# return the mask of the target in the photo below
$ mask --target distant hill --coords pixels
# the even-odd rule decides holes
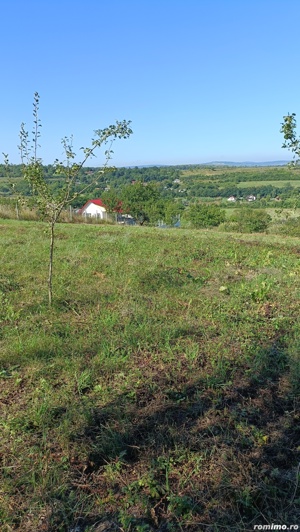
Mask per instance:
[[[200,166],[229,166],[244,167],[242,166],[248,167],[279,166],[287,165],[290,161],[286,160],[280,160],[282,161],[260,162],[247,162],[249,161],[243,162],[221,161],[215,161],[201,164]]]
[[[243,162],[223,161],[215,161],[203,163],[198,163],[174,164],[175,165],[169,164],[154,164],[130,166],[125,166],[125,168],[150,168],[157,167],[155,168],[168,167],[183,167],[202,166],[206,167],[207,166],[218,166],[241,167],[267,167],[282,166],[286,165],[291,161],[287,160],[278,160],[280,161],[259,162],[255,162],[247,161]]]

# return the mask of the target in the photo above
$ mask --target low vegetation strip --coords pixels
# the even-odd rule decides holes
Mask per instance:
[[[0,220],[0,253],[2,260],[0,279],[0,355],[1,461],[0,522],[2,531],[80,532],[121,531],[131,532],[172,531],[245,531],[273,523],[299,523],[299,482],[300,436],[299,386],[300,376],[299,343],[300,248],[298,239],[273,235],[228,234],[209,230],[162,229],[158,228],[59,224],[57,231],[54,271],[54,294],[52,308],[48,307],[46,286],[48,249],[47,224],[31,221]]]
[[[270,185],[274,187],[284,187],[288,184],[292,187],[296,188],[300,188],[300,180],[294,180],[290,179],[290,181],[283,180],[271,181],[273,180],[268,181],[264,180],[265,181],[255,181],[254,184],[255,187],[264,187],[268,185]],[[237,184],[238,189],[248,188],[252,186],[253,186],[253,181],[246,181],[246,180],[242,182]]]

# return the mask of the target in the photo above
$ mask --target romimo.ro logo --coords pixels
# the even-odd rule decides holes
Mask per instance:
[[[256,530],[263,531],[267,531],[271,530],[271,531],[275,530],[284,531],[298,531],[299,529],[299,525],[288,525],[282,524],[284,525],[274,524],[270,524],[268,525],[254,525],[253,529]]]

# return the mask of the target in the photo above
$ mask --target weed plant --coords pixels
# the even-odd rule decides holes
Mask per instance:
[[[47,224],[2,219],[0,225],[0,252],[2,259],[0,278],[0,352],[1,458],[0,519],[2,531],[81,532],[86,531],[235,531],[252,530],[254,525],[299,523],[299,418],[299,296],[300,286],[299,243],[297,239],[272,235],[227,234],[215,231],[165,230],[158,228],[60,224],[57,230],[54,299],[50,309],[44,289],[47,258]]]

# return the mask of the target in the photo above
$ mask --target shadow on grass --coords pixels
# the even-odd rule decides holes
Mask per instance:
[[[70,489],[79,494],[84,490],[90,497],[97,496],[109,501],[106,508],[92,523],[104,519],[111,525],[103,530],[153,531],[252,530],[254,524],[264,525],[272,523],[291,524],[299,522],[300,513],[295,503],[297,496],[297,466],[300,456],[299,412],[294,398],[290,393],[286,377],[287,360],[283,343],[280,338],[267,348],[257,348],[252,364],[232,372],[223,383],[209,388],[201,367],[201,378],[186,381],[180,376],[172,383],[162,374],[154,373],[152,383],[119,395],[102,409],[94,408],[83,432],[73,436],[86,450],[86,463],[77,463],[73,469]],[[91,521],[82,519],[79,530],[85,530]],[[57,513],[51,517],[58,522],[60,517]],[[152,389],[155,380],[156,392]]]

